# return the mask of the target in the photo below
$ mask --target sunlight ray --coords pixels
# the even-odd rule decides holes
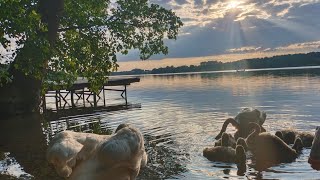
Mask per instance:
[[[304,38],[311,39],[311,40],[318,36],[319,34],[319,30],[311,26],[304,24],[292,21],[293,20],[289,20],[277,18],[270,18],[265,20],[279,27],[287,30],[294,33],[299,36]]]

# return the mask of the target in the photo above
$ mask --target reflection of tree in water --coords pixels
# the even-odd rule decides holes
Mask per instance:
[[[26,173],[30,174],[35,177],[32,179],[49,179],[51,180],[60,179],[53,168],[48,163],[45,156],[47,147],[47,142],[42,130],[41,123],[42,123],[41,118],[39,114],[32,114],[30,115],[18,116],[8,119],[0,121],[0,151],[6,152],[10,153],[9,157],[14,158],[17,163],[20,164],[23,169]],[[12,176],[6,175],[1,175],[0,179],[21,179]],[[25,179],[31,179],[29,178],[22,178]]]
[[[0,174],[0,179],[3,180],[10,180],[17,179],[17,177],[12,176],[9,171],[13,172],[12,171],[12,167],[14,169],[20,168],[18,169],[22,169],[16,160],[12,157],[10,157],[10,153],[8,153],[0,152],[0,168],[2,171]],[[26,173],[21,171],[22,172],[17,172],[20,174],[19,179],[25,179],[23,180],[32,179],[32,176]]]
[[[0,152],[0,161],[4,159],[5,157],[5,153],[1,151]]]
[[[171,178],[182,173],[187,171],[185,164],[189,156],[186,152],[178,152],[178,151],[163,145],[158,145],[161,143],[170,139],[164,135],[160,136],[156,136],[144,135],[146,141],[145,146],[148,156],[148,161],[147,166],[142,169],[141,170],[137,179],[162,179]],[[184,157],[185,159],[181,158]]]
[[[229,72],[213,73],[206,73],[200,74],[200,77],[204,79],[215,79],[220,78],[223,76],[242,76],[240,77],[266,76],[285,77],[296,77],[309,75],[310,76],[316,76],[320,75],[320,73],[319,69],[285,69],[281,70],[274,70],[254,71],[249,71],[249,70],[242,73]]]
[[[53,136],[52,132],[53,129],[56,133],[64,128],[58,130],[49,128],[49,123],[44,123],[40,115],[32,115],[28,116],[19,116],[0,122],[0,162],[3,158],[7,159],[5,152],[10,152],[8,156],[21,166],[23,171],[34,176],[23,175],[18,178],[11,175],[4,174],[0,172],[0,180],[13,179],[48,179],[52,180],[61,179],[56,173],[53,167],[48,164],[45,156],[47,148],[47,137]],[[160,144],[165,143],[167,144],[172,143],[167,135],[155,136],[145,135],[146,146],[146,150],[148,154],[148,162],[147,167],[143,168],[139,174],[138,179],[162,179],[169,178],[187,171],[183,158],[189,156],[187,154]],[[74,125],[73,131],[88,132],[99,134],[110,134],[114,131],[108,126],[107,122],[91,121],[91,123],[85,123],[80,126],[77,122]]]

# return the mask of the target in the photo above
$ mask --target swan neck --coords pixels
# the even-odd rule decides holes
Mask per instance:
[[[251,144],[252,143],[254,139],[253,138],[259,135],[259,134],[261,130],[260,131],[260,126],[258,124],[254,123],[248,123],[250,124],[248,125],[253,127],[253,131],[247,138],[247,143]]]
[[[215,139],[216,139],[216,140],[221,138],[223,133],[225,132],[230,122],[230,124],[231,124],[238,129],[239,129],[239,124],[235,121],[236,120],[232,118],[228,118],[223,124],[221,130],[218,135],[217,135]]]

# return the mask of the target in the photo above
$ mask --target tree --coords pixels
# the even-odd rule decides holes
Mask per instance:
[[[93,90],[97,90],[101,85],[107,81],[106,77],[113,71],[117,71],[117,54],[127,54],[130,49],[139,49],[141,59],[146,59],[155,54],[161,53],[168,54],[168,48],[164,43],[164,39],[176,39],[179,29],[183,25],[179,17],[175,13],[156,4],[152,4],[145,0],[95,0],[91,1],[85,0],[2,0],[0,4],[0,52],[2,62],[0,66],[0,83],[2,91],[11,91],[12,86],[22,86],[14,81],[28,80],[33,83],[31,88],[40,90],[49,86],[44,82],[69,85],[79,77],[87,77]],[[30,90],[31,94],[39,94],[40,91]],[[0,104],[7,102],[0,99]]]

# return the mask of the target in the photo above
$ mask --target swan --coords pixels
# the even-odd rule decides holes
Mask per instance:
[[[203,151],[203,156],[207,158],[208,160],[213,161],[217,161],[224,162],[228,163],[235,162],[236,154],[235,149],[229,146],[228,147],[229,141],[229,136],[227,133],[223,133],[222,135],[221,142],[221,146],[218,146],[209,148],[205,148]]]
[[[276,131],[275,135],[281,139],[287,144],[293,144],[296,138],[297,131],[290,129],[284,129],[286,130]]]
[[[233,148],[236,148],[236,141],[234,137],[230,134],[226,133],[229,137],[229,138],[227,142],[227,146],[229,146]],[[222,138],[221,138],[215,142],[215,146],[222,146]]]
[[[295,130],[291,129],[284,129],[286,130],[276,131],[275,135],[279,137],[281,139],[288,144],[293,144],[295,140],[295,139],[299,137],[302,141],[303,145],[303,147],[310,147],[312,146],[313,138],[314,140],[314,135],[308,132],[299,132]]]
[[[221,138],[222,133],[225,132],[228,125],[230,122],[237,130],[237,131],[235,135],[235,138],[238,139],[238,137],[242,137],[246,138],[250,133],[249,128],[248,130],[248,125],[250,122],[254,122],[259,124],[263,130],[264,132],[265,130],[262,126],[263,122],[264,123],[267,116],[266,113],[257,109],[251,108],[245,108],[241,110],[235,118],[228,118],[224,123],[220,132],[216,137],[216,140]]]
[[[245,144],[252,153],[256,160],[256,164],[259,169],[261,168],[263,169],[271,166],[275,164],[290,162],[294,161],[298,156],[303,147],[302,142],[300,138],[296,138],[294,146],[293,145],[294,149],[290,147],[282,140],[278,137],[269,133],[264,132],[260,134],[260,126],[256,123],[249,123],[249,126],[253,127],[253,131],[245,140]],[[239,145],[242,145],[243,140],[238,141]]]
[[[239,137],[236,143],[236,145],[241,145],[244,149],[246,153],[248,151],[248,147],[246,141],[247,140],[241,137]]]
[[[243,176],[246,171],[246,155],[245,151],[246,152],[243,146],[239,145],[237,145],[236,148],[236,159],[237,169],[238,167],[237,175],[242,176]]]
[[[224,123],[222,127],[220,132],[219,133],[216,137],[215,139],[217,140],[221,138],[222,132],[223,134],[226,130],[228,125],[231,124],[237,129],[237,130],[234,135],[235,140],[236,140],[240,137],[246,138],[250,133],[250,129],[247,122],[242,124],[240,124],[233,118],[228,118]],[[260,128],[262,132],[266,132],[266,129],[260,125]]]
[[[216,161],[228,163],[237,163],[242,164],[246,162],[240,161],[242,162],[237,162],[237,158],[238,159],[243,156],[241,149],[241,147],[239,147],[235,149],[227,145],[230,137],[229,134],[225,133],[223,133],[221,140],[222,145],[220,146],[213,147],[209,148],[205,148],[203,151],[203,156],[207,158],[208,160],[212,161]],[[238,152],[235,150],[238,149]]]
[[[80,162],[73,170],[73,171],[69,178],[71,180],[84,180],[91,179],[96,180],[111,179],[120,180],[124,179],[128,180],[135,179],[138,174],[139,174],[140,168],[146,166],[147,162],[147,153],[145,152],[144,141],[143,136],[139,130],[129,125],[123,124],[117,129],[115,134],[106,140],[101,142],[97,144],[92,139],[88,138],[87,141],[89,141],[80,151],[78,154],[78,158]]]
[[[305,147],[311,147],[312,145],[313,139],[314,141],[315,136],[309,132],[300,132],[297,134],[297,138],[298,137],[302,140],[304,148]]]
[[[86,142],[87,138],[94,139],[98,139],[102,140],[107,139],[111,136],[107,135],[100,135],[88,133],[75,132],[67,130],[59,133],[55,135],[53,139],[50,142],[47,149],[46,157],[48,162],[53,165],[55,169],[59,176],[64,177],[69,177],[72,172],[72,170],[75,166],[76,165],[77,157],[78,152],[82,149]]]
[[[53,165],[55,169],[59,176],[66,178],[69,177],[72,172],[72,168],[74,168],[76,164],[76,156],[78,152],[82,149],[83,145],[84,144],[80,143],[85,141],[84,139],[80,139],[80,142],[75,139],[72,135],[73,133],[70,131],[63,131],[65,132],[58,133],[51,141],[48,147],[46,156],[49,163]]]
[[[108,177],[112,179],[135,179],[139,172],[140,168],[146,165],[147,161],[147,155],[144,149],[144,140],[142,135],[139,130],[126,124],[120,124],[116,130],[115,134],[111,135],[100,135],[88,133],[83,133],[68,131],[64,131],[57,134],[51,141],[47,150],[47,159],[49,163],[53,164],[59,176],[70,179],[80,180],[83,179],[93,179],[95,180],[104,179]]]
[[[316,129],[315,136],[315,138],[314,138],[310,153],[309,160],[308,158],[308,163],[310,164],[312,168],[316,170],[320,170],[320,127],[319,125]]]

